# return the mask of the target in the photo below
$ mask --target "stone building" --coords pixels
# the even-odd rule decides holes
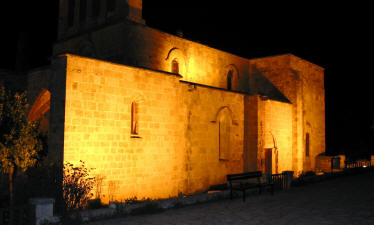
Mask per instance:
[[[292,54],[253,59],[244,58],[148,27],[142,17],[142,0],[110,0],[106,1],[92,0],[60,0],[60,13],[58,39],[53,51],[55,57],[51,66],[30,72],[28,85],[30,100],[34,103],[30,113],[30,119],[42,119],[43,129],[49,135],[49,159],[61,163],[65,161],[75,163],[81,160],[91,167],[95,176],[102,178],[101,198],[105,201],[133,198],[164,198],[207,190],[212,185],[226,182],[226,174],[258,170],[268,173],[279,173],[291,169],[297,174],[315,169],[315,158],[325,150],[325,118],[324,69]]]

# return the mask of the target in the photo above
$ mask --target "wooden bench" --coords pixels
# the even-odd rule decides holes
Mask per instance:
[[[262,178],[262,172],[260,171],[256,171],[254,172],[249,172],[237,174],[228,174],[227,176],[227,180],[229,183],[230,193],[230,197],[232,200],[232,195],[233,191],[242,191],[243,193],[243,201],[245,201],[245,192],[247,189],[258,188],[259,190],[259,194],[261,194],[262,190],[265,188],[269,188],[271,192],[272,196],[274,193],[274,185],[269,178],[270,181],[263,181]]]

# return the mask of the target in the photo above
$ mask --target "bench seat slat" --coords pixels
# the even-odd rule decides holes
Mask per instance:
[[[273,194],[274,189],[273,185],[274,186],[272,182],[262,182],[261,180],[262,176],[262,172],[260,171],[257,171],[253,172],[249,172],[237,174],[228,174],[227,176],[227,180],[230,184],[230,196],[232,200],[232,192],[233,190],[238,191],[242,191],[243,193],[243,201],[245,201],[245,190],[253,188],[259,188],[259,193],[261,193],[262,188],[270,187],[271,189],[271,193]]]

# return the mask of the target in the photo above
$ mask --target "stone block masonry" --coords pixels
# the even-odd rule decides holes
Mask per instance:
[[[292,170],[292,162],[293,158],[292,153],[292,105],[288,103],[278,102],[279,101],[265,100],[266,101],[261,100],[260,102],[262,106],[260,111],[261,117],[260,123],[262,124],[262,129],[260,134],[262,137],[263,143],[262,147],[268,149],[272,149],[272,174],[282,173],[283,171],[287,171]]]
[[[210,185],[225,182],[225,174],[232,172],[241,172],[243,168],[243,94],[231,92],[179,81],[180,77],[176,75],[116,64],[66,54],[66,90],[63,157],[65,161],[76,163],[80,160],[84,161],[89,168],[94,168],[94,175],[104,177],[102,199],[106,202],[115,200],[120,201],[130,198],[166,198],[208,189]],[[216,118],[221,108],[228,108],[231,115],[230,145],[231,147],[228,161],[219,160],[219,130]],[[131,123],[133,123],[132,105],[136,101],[138,134],[131,134]]]
[[[249,64],[247,59],[222,51],[218,50],[202,44],[185,39],[139,24],[125,22],[111,25],[101,29],[94,30],[90,35],[89,41],[86,36],[79,35],[59,42],[54,46],[54,55],[63,54],[67,52],[83,56],[92,57],[127,65],[131,65],[163,71],[171,72],[172,64],[172,60],[177,60],[179,67],[179,73],[183,76],[182,80],[222,88],[227,88],[227,75],[230,70],[233,70],[232,86],[232,90],[243,91],[248,91],[248,76]],[[92,53],[83,52],[81,51],[87,48],[91,49]]]
[[[323,68],[290,54],[248,60],[252,71],[251,89],[254,90],[260,89],[263,94],[268,96],[272,99],[279,99],[279,93],[270,88],[263,88],[264,80],[272,83],[292,105],[292,158],[292,169],[298,174],[315,169],[315,161],[317,156],[325,151],[325,104],[324,79]],[[265,79],[260,83],[253,78],[260,73]]]
[[[49,136],[49,159],[61,164],[64,160],[74,163],[84,160],[88,167],[95,168],[94,175],[103,179],[101,187],[95,191],[104,202],[121,201],[131,198],[167,198],[206,190],[210,185],[224,183],[226,174],[239,172],[261,170],[267,173],[279,173],[285,170],[293,170],[296,176],[316,168],[316,156],[325,151],[325,117],[323,68],[290,54],[254,59],[247,59],[146,26],[141,17],[142,7],[141,0],[104,1],[100,8],[97,1],[81,1],[78,5],[72,1],[61,0],[58,39],[53,48],[53,55],[57,57],[49,70],[32,72],[29,77],[30,100],[37,99],[31,111],[34,118],[39,117],[45,118],[45,130]]]
[[[75,164],[80,160],[85,161],[88,167],[95,168],[94,175],[103,179],[100,196],[106,203],[113,200],[120,201],[131,198],[165,198],[207,190],[210,185],[224,183],[226,174],[247,171],[261,170],[265,172],[280,173],[286,170],[294,170],[296,175],[315,168],[315,155],[324,149],[324,122],[323,85],[319,82],[311,82],[294,80],[295,98],[290,95],[285,96],[282,101],[271,96],[243,93],[186,81],[178,74],[123,65],[67,54],[60,57],[53,62],[50,88],[51,92],[49,137],[50,159],[60,164],[65,160]],[[312,76],[314,69],[305,72],[300,66],[298,74],[304,76]],[[273,79],[278,76],[290,76],[288,72],[279,71],[268,78]],[[257,67],[267,80],[267,71]],[[269,93],[279,94],[274,87]],[[321,107],[313,108],[309,101]],[[279,58],[288,58],[293,56],[286,55]],[[288,85],[279,85],[280,90]]]

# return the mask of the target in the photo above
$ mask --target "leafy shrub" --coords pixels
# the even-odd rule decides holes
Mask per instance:
[[[141,202],[140,199],[139,201],[135,195],[134,197],[126,199],[125,202],[125,204],[131,205],[129,204],[135,204]]]
[[[63,197],[67,211],[70,211],[76,209],[81,209],[86,208],[88,201],[93,195],[91,192],[94,186],[95,178],[89,176],[90,170],[86,168],[84,162],[80,161],[81,165],[75,168],[74,165],[68,162],[64,162],[64,174],[62,187],[63,191]]]

